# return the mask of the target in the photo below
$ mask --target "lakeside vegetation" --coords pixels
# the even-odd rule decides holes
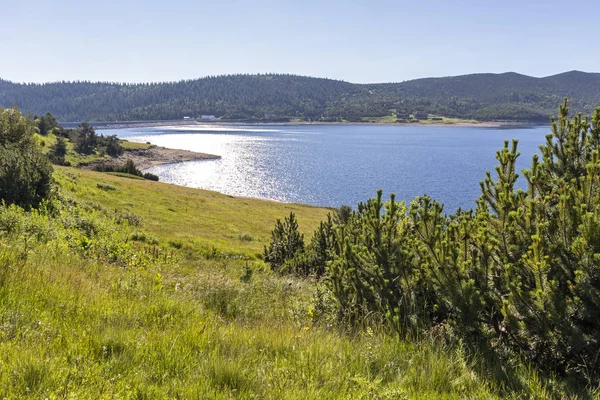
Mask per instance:
[[[11,398],[597,398],[600,394],[594,355],[598,349],[600,202],[600,111],[589,123],[579,117],[569,121],[565,104],[543,155],[525,175],[530,182],[529,192],[514,191],[516,149],[508,145],[498,153],[500,167],[484,181],[477,209],[446,217],[438,204],[425,197],[406,207],[391,200],[384,207],[381,195],[354,209],[345,206],[338,210],[241,198],[206,191],[55,165],[49,190],[36,186],[35,176],[23,175],[42,200],[28,203],[7,198],[0,179],[0,269],[0,396]],[[0,151],[22,145],[35,161],[49,145],[34,147],[35,123],[10,109],[0,112]],[[40,161],[41,172],[52,171],[46,161]]]
[[[577,112],[591,113],[600,100],[600,74],[572,71],[543,78],[536,78],[515,73],[495,74],[476,74],[453,77],[419,79],[398,83],[370,84],[354,84],[336,80],[277,74],[220,76],[166,83],[125,84],[102,82],[58,82],[42,84],[18,84],[0,79],[0,106],[10,107],[16,104],[24,111],[39,115],[49,111],[62,121],[136,121],[181,119],[185,117],[199,118],[203,115],[213,115],[223,121],[264,122],[314,121],[331,122],[424,122],[448,123],[454,120],[547,122],[559,102],[566,97],[572,98],[571,108]]]
[[[402,337],[412,337],[430,329],[448,340],[462,340],[465,345],[496,357],[496,362],[503,363],[520,356],[540,369],[583,382],[597,382],[600,377],[600,176],[600,108],[590,118],[579,115],[570,120],[566,99],[541,149],[542,157],[533,156],[531,167],[522,171],[529,187],[516,190],[517,141],[507,142],[496,155],[499,165],[481,181],[481,195],[474,210],[461,210],[449,215],[444,214],[442,205],[427,196],[418,197],[408,205],[395,202],[394,194],[385,205],[380,190],[377,197],[359,205],[357,211],[323,221],[306,247],[293,214],[275,226],[270,245],[264,249],[264,258],[275,272],[323,278],[323,290],[316,302],[324,318],[331,318],[346,326],[385,326]]]

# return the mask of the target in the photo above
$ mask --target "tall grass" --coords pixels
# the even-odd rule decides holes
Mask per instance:
[[[63,169],[57,177],[62,186],[61,200],[40,211],[28,213],[13,207],[0,206],[0,398],[284,398],[288,399],[347,398],[546,398],[570,396],[567,386],[557,379],[550,381],[525,365],[515,364],[511,375],[495,376],[478,355],[469,354],[457,343],[444,343],[429,335],[409,342],[378,329],[349,333],[331,325],[313,322],[311,306],[316,287],[315,281],[278,277],[253,256],[266,241],[275,214],[284,215],[289,207],[295,207],[301,226],[309,232],[326,210],[241,199],[150,182],[133,182],[97,174]],[[109,192],[96,188],[99,178],[117,189]],[[197,225],[180,231],[178,217]],[[173,219],[167,207],[189,210]],[[171,239],[184,241],[181,250],[168,245]],[[255,238],[251,241],[239,240],[240,231]],[[579,392],[579,396],[594,396],[592,388]],[[194,246],[214,250],[213,258]],[[241,279],[250,267],[250,278]]]

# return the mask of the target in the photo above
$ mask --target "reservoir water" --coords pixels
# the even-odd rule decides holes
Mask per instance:
[[[518,139],[520,155],[518,170],[530,166],[532,154],[539,153],[538,146],[543,143],[550,128],[546,126],[523,128],[498,128],[438,126],[326,125],[311,125],[254,125],[248,126],[198,125],[188,126],[97,130],[99,134],[110,135],[115,134],[120,138],[138,142],[149,142],[162,146],[220,155],[222,159],[190,162],[157,166],[147,170],[158,175],[161,181],[191,187],[213,190],[235,196],[243,196],[335,207],[345,204],[353,206],[374,196],[379,188],[387,199],[392,191],[398,199],[409,201],[416,196],[426,194],[443,203],[447,212],[453,212],[457,207],[471,208],[480,193],[479,183],[497,164],[495,154],[503,145],[503,140]]]

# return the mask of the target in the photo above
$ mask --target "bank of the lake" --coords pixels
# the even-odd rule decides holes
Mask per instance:
[[[419,126],[423,127],[436,126],[472,127],[491,128],[525,128],[533,126],[538,126],[541,124],[524,121],[483,121],[452,119],[444,119],[442,120],[425,120],[406,122],[373,121],[355,122],[335,122],[313,121],[293,121],[289,122],[263,121],[213,121],[191,120],[167,120],[145,121],[104,121],[91,123],[95,128],[101,130],[114,129],[149,128],[158,127],[181,126],[213,126],[217,127],[224,126],[298,126],[310,125],[312,126],[327,125],[364,125],[393,126]],[[61,124],[66,127],[73,128],[80,123],[74,122],[65,122]]]
[[[127,151],[120,156],[107,161],[103,160],[99,162],[106,165],[112,164],[117,165],[122,164],[128,160],[132,160],[138,169],[142,170],[146,170],[159,165],[168,164],[173,164],[185,162],[208,160],[216,160],[220,158],[219,155],[197,152],[188,150],[168,148],[154,145],[151,145],[145,148],[134,149]],[[86,167],[92,167],[94,164],[90,164]]]

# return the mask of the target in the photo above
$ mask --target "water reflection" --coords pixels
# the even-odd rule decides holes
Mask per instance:
[[[221,155],[222,159],[157,166],[149,170],[166,182],[218,191],[227,194],[338,207],[343,204],[354,205],[374,195],[377,189],[396,193],[398,198],[409,201],[418,195],[427,194],[445,203],[447,212],[460,207],[472,207],[474,201],[479,195],[479,181],[496,165],[495,152],[502,147],[504,139],[519,138],[521,157],[518,164],[519,169],[528,166],[532,156],[548,131],[548,127],[537,127],[530,129],[503,129],[452,127],[373,126],[369,125],[311,125],[289,126],[258,125],[254,126],[206,126],[145,128],[99,131],[104,134],[115,134],[127,140],[152,143],[162,146]]]

